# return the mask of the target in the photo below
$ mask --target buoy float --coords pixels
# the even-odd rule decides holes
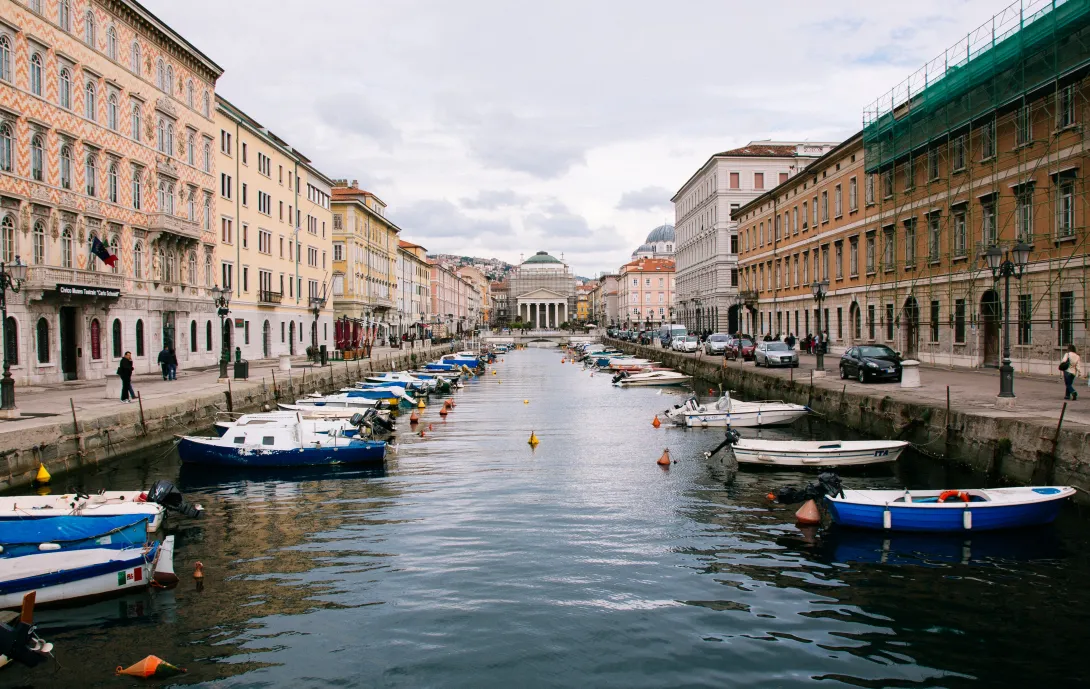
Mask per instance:
[[[414,409],[409,418],[410,424],[415,424],[419,422],[419,415],[415,409]]]
[[[657,464],[664,467],[669,467],[672,462],[669,451],[667,447],[657,461]]]
[[[429,422],[428,429],[429,431],[433,431],[434,429],[434,424],[430,423]]]
[[[529,439],[527,443],[535,448],[540,442],[533,430]]]
[[[562,364],[567,362],[566,361],[566,360],[562,358],[561,361]]]
[[[420,401],[416,403],[416,408],[419,409],[425,409],[428,405],[424,404],[424,400],[420,400]]]
[[[425,432],[422,428],[419,432],[419,437],[424,438],[425,436]]]
[[[529,404],[529,400],[527,399],[525,399],[524,402],[524,404]]]
[[[806,525],[819,524],[821,520],[820,514],[816,502],[812,499],[805,502],[796,513],[796,517],[797,523]]]
[[[493,370],[492,373],[493,375],[497,375],[497,371],[495,370]]]
[[[185,669],[177,667],[153,655],[149,656],[125,669],[120,665],[116,669],[116,675],[126,675],[144,678],[164,678],[186,673]]]
[[[41,484],[45,484],[49,483],[51,479],[51,475],[46,468],[43,463],[40,463],[35,479],[35,483]]]
[[[661,426],[661,422],[659,418],[656,414],[652,422],[652,426],[655,428],[659,428]]]
[[[445,417],[449,414],[448,409],[445,405],[439,412],[440,417]]]
[[[709,394],[714,394],[714,389],[709,388],[708,393]]]

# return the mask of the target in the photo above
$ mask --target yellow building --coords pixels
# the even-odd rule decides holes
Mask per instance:
[[[333,296],[335,316],[362,320],[375,327],[375,333],[380,339],[391,335],[391,326],[396,320],[396,262],[400,228],[385,217],[385,204],[375,195],[359,188],[357,181],[335,180],[332,190],[333,234]]]
[[[226,100],[217,95],[215,118],[217,137],[216,168],[219,174],[216,210],[218,214],[216,256],[218,285],[232,289],[230,320],[225,330],[232,351],[238,346],[246,359],[267,358],[284,354],[302,354],[308,345],[331,345],[333,309],[329,296],[333,257],[332,182],[314,168],[305,156]]]

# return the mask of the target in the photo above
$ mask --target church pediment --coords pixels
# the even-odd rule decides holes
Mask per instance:
[[[516,299],[521,300],[530,301],[537,300],[566,300],[568,296],[544,288],[540,288],[529,292],[518,295]]]

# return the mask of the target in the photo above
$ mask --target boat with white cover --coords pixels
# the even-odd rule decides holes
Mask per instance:
[[[700,404],[694,395],[683,404],[665,411],[664,415],[676,425],[688,427],[757,427],[789,424],[808,413],[809,409],[805,406],[776,400],[772,401],[745,402],[732,399],[728,392],[713,404]]]
[[[140,516],[147,518],[149,531],[155,531],[162,525],[165,509],[162,505],[147,501],[146,494],[139,490],[129,491],[106,491],[92,495],[71,493],[59,495],[0,496],[0,529],[5,521],[65,516],[99,517]]]
[[[792,467],[843,467],[869,465],[896,461],[909,443],[902,441],[822,441],[772,440],[739,438],[733,445],[734,456],[740,464]]]
[[[613,377],[613,385],[623,387],[664,386],[684,385],[690,381],[692,377],[674,371],[664,370],[653,370],[634,373],[622,371]]]
[[[358,425],[351,424],[351,419],[362,412],[370,417],[369,411],[382,422],[384,429],[389,422],[389,412],[376,412],[369,408],[362,410],[333,410],[329,416],[323,416],[324,409],[318,408],[317,414],[302,409],[236,415],[221,413],[214,426],[217,435],[222,436],[231,429],[243,427],[280,425],[300,422],[313,424],[313,432],[331,434],[336,433],[346,437],[351,437],[357,434]]]

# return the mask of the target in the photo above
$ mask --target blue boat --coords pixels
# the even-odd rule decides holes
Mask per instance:
[[[182,463],[240,467],[260,467],[265,468],[319,466],[346,464],[381,464],[385,460],[386,442],[366,440],[321,431],[313,422],[300,421],[292,423],[261,425],[230,429],[222,437],[182,436],[178,442],[178,451]]]
[[[69,551],[93,548],[110,548],[117,549],[142,546],[147,541],[148,519],[146,515],[122,515],[91,518],[80,516],[63,516],[31,519],[5,522],[0,530],[0,560],[51,551]]]
[[[902,491],[892,490],[858,490],[846,489],[835,495],[826,493],[825,500],[833,520],[844,526],[874,530],[959,533],[1014,528],[1047,524],[1055,520],[1064,501],[1075,494],[1074,488],[1046,486],[987,489]]]

